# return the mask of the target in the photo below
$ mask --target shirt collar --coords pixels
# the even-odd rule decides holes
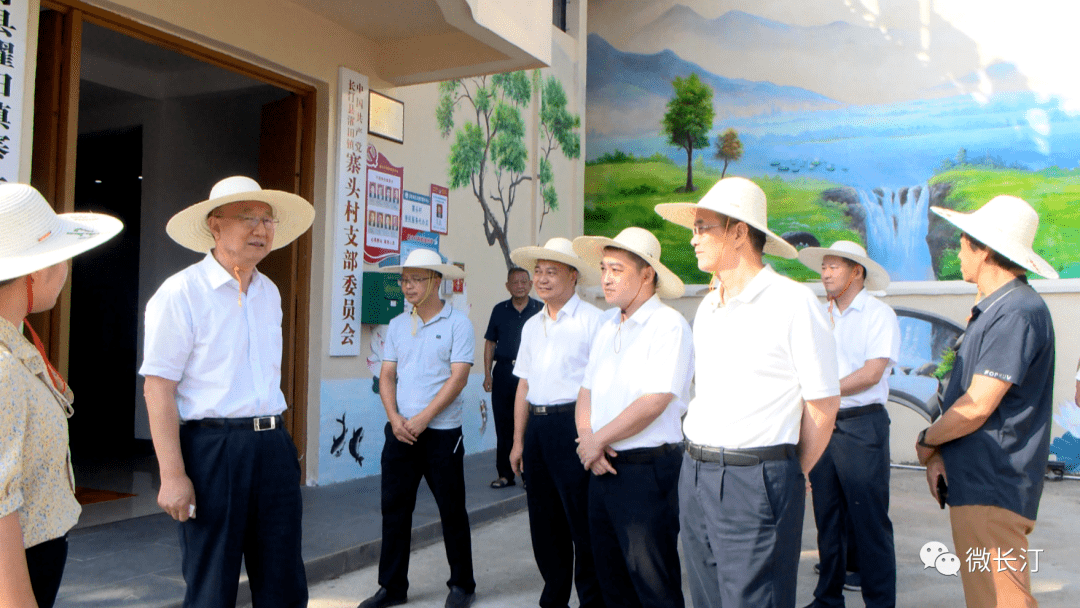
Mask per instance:
[[[869,297],[869,295],[864,287],[862,288],[849,305],[843,311],[838,313],[838,316],[844,316],[851,310],[862,311]]]
[[[231,281],[238,284],[237,279],[216,260],[213,255],[213,251],[210,251],[199,264],[214,290],[218,289]],[[248,288],[255,285],[260,275],[257,269],[253,269],[251,281]]]
[[[765,265],[751,280],[739,294],[731,299],[737,301],[748,303],[752,301],[770,285],[776,281],[777,275],[770,265]]]
[[[655,294],[644,302],[626,321],[631,321],[636,324],[643,325],[655,311],[660,308],[661,304],[658,294]]]
[[[4,318],[0,318],[0,345],[6,346],[14,356],[20,360],[35,374],[45,373],[46,369],[40,355],[34,346],[23,336],[18,327],[14,325]]]
[[[443,308],[435,315],[424,324],[426,325],[431,324],[443,318],[447,318],[453,313],[453,308],[449,300],[443,302],[444,304]]]
[[[975,306],[980,312],[984,312],[996,303],[1009,292],[1016,288],[1028,284],[1017,278],[1006,283],[988,296],[979,301]]]

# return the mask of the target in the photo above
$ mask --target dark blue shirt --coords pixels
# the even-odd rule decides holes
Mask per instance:
[[[511,299],[496,304],[493,308],[484,339],[496,343],[494,357],[496,361],[503,361],[508,363],[516,359],[521,337],[522,327],[527,320],[541,310],[543,304],[538,300],[530,297],[528,303],[520,313],[514,306]]]
[[[1055,361],[1055,338],[1051,316],[1042,298],[1024,281],[1017,279],[1004,285],[975,306],[951,373],[951,379],[943,397],[944,409],[948,409],[967,391],[975,374],[999,379],[1012,384],[996,409],[978,430],[941,446],[949,488],[948,499],[950,506],[985,505],[1002,507],[1032,520],[1036,519],[1048,457],[1051,428],[1053,377]]]

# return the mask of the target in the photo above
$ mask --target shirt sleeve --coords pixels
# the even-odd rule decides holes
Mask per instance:
[[[397,345],[396,343],[400,326],[400,319],[394,317],[388,326],[383,346],[383,350],[382,361],[397,363],[399,358]]]
[[[688,397],[685,393],[687,388],[689,371],[692,367],[693,347],[692,333],[688,325],[677,312],[671,311],[673,314],[662,315],[663,325],[653,336],[654,339],[649,349],[648,376],[638,380],[644,394],[655,394],[670,393],[681,399]],[[653,314],[669,312],[663,309]]]
[[[867,328],[867,348],[865,358],[868,360],[885,358],[889,359],[890,365],[896,365],[899,359],[900,343],[900,331],[897,317],[892,308],[882,302],[870,316]]]
[[[178,382],[182,379],[188,360],[194,347],[194,333],[190,308],[181,291],[171,282],[166,282],[149,301],[146,308],[145,320],[144,359],[139,372],[143,377],[152,375]]]
[[[0,410],[0,517],[16,512],[23,504],[24,499],[22,493],[23,450],[26,426],[27,405],[19,399],[16,385],[24,375],[10,369],[8,363],[14,363],[22,365],[9,356],[4,356],[0,361],[0,371],[3,375],[0,379]]]
[[[496,304],[492,310],[484,337],[485,340],[493,342],[498,342],[499,336],[499,326],[497,322],[497,315],[500,304]]]
[[[800,297],[793,303],[794,313],[792,318],[789,337],[792,360],[800,385],[803,399],[810,400],[826,398],[840,395],[838,362],[835,343],[830,324],[823,313],[817,299],[807,290],[806,297]]]
[[[993,321],[985,330],[976,361],[971,366],[972,374],[990,377],[1014,384],[1022,384],[1030,365],[1041,346],[1041,341],[1037,337],[1037,333],[1027,319],[1018,314],[1004,314]]]
[[[535,315],[523,324],[518,352],[516,353],[513,374],[519,378],[528,380],[531,370],[531,344],[534,333],[531,329],[534,325],[533,320]]]
[[[452,363],[467,363],[473,366],[475,358],[475,339],[473,326],[466,314],[460,311],[454,311],[453,316],[458,317],[454,325],[454,331],[450,361]]]

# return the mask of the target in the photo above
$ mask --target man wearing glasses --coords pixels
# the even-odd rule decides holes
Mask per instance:
[[[474,358],[474,328],[466,315],[438,297],[443,279],[464,279],[465,273],[456,266],[444,263],[436,251],[416,248],[401,266],[386,267],[386,271],[401,272],[401,285],[405,299],[413,308],[392,319],[388,327],[379,379],[379,393],[388,418],[381,460],[382,540],[377,592],[360,604],[358,608],[379,608],[404,604],[407,600],[412,517],[420,480],[425,478],[438,506],[450,572],[446,608],[466,608],[474,600],[475,582],[473,575],[470,528],[465,501],[461,390],[465,387]]]
[[[255,268],[271,250],[290,244],[311,226],[315,209],[301,197],[281,191],[262,190],[253,179],[237,176],[217,182],[209,198],[174,215],[165,230],[181,246],[206,254],[203,260],[169,277],[147,303],[144,360],[139,373],[145,377],[144,393],[162,481],[157,503],[179,523],[183,574],[187,587],[183,606],[235,606],[241,562],[246,564],[254,607],[306,607],[308,595],[301,549],[300,467],[294,445],[281,420],[287,404],[281,390],[282,312],[278,288]]]

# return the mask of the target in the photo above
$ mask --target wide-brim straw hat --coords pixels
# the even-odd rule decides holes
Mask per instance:
[[[238,201],[258,201],[268,204],[278,222],[274,234],[271,250],[276,250],[286,246],[309,229],[315,217],[314,207],[303,198],[295,194],[277,190],[263,190],[254,179],[243,176],[233,176],[220,181],[212,188],[209,199],[197,203],[179,212],[170,219],[166,227],[167,234],[175,241],[186,248],[202,253],[210,251],[214,246],[214,240],[207,224],[207,217],[217,207]]]
[[[94,213],[67,213],[58,215],[36,189],[23,183],[0,184],[0,280],[17,278],[62,262],[104,243],[122,230],[122,221],[109,215]]]
[[[637,255],[646,261],[657,274],[656,294],[662,299],[680,298],[685,292],[685,285],[676,275],[660,262],[661,248],[659,241],[650,231],[636,227],[629,227],[620,232],[614,239],[600,236],[583,236],[576,238],[573,242],[574,251],[589,265],[595,268],[599,268],[604,248],[612,247],[628,251]]]
[[[394,272],[399,273],[406,269],[426,269],[440,273],[444,279],[465,279],[465,272],[460,267],[444,263],[441,255],[433,250],[425,248],[417,248],[410,252],[407,258],[402,264],[378,268],[382,272]]]
[[[1056,279],[1060,276],[1053,267],[1035,252],[1032,247],[1039,223],[1038,214],[1025,200],[1014,196],[1000,195],[993,198],[982,207],[971,213],[963,213],[940,207],[931,207],[932,211],[954,225],[962,231],[1020,266],[1046,278]]]
[[[599,280],[599,273],[596,265],[590,265],[575,253],[573,243],[568,239],[561,237],[555,237],[548,240],[543,247],[537,246],[520,247],[512,251],[510,255],[512,261],[518,266],[530,272],[535,268],[536,263],[540,260],[546,260],[561,263],[576,269],[579,274],[578,284],[596,284]]]
[[[766,242],[763,249],[764,253],[790,259],[797,258],[798,252],[796,248],[768,229],[766,196],[763,190],[752,181],[739,177],[732,177],[719,180],[697,203],[666,203],[657,205],[654,210],[666,220],[693,229],[697,210],[706,209],[745,223],[763,232],[766,236]]]
[[[836,242],[828,248],[816,247],[808,247],[798,252],[798,260],[820,275],[823,259],[827,256],[837,256],[854,262],[863,266],[866,270],[864,288],[871,291],[882,291],[890,284],[890,278],[888,273],[881,265],[869,258],[866,251],[857,243],[845,240]]]

